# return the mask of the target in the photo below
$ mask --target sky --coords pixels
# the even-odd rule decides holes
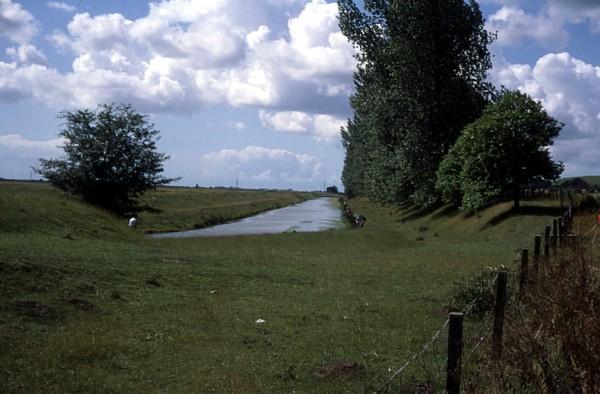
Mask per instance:
[[[103,103],[130,103],[160,130],[159,150],[171,156],[165,164],[165,177],[180,177],[179,185],[228,186],[306,190],[322,189],[324,184],[340,186],[344,154],[339,130],[352,115],[348,100],[353,91],[354,50],[337,26],[337,4],[330,0],[159,0],[155,1],[89,0],[0,0],[0,178],[38,178],[31,170],[40,157],[61,157],[59,111],[91,108]],[[480,0],[488,31],[497,32],[497,39],[491,47],[494,66],[487,78],[496,85],[523,91],[542,103],[548,113],[566,125],[551,150],[555,159],[565,162],[565,176],[600,175],[600,0]]]

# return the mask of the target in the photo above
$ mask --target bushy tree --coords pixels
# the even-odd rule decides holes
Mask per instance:
[[[354,76],[356,91],[350,102],[355,114],[342,135],[347,154],[343,176],[345,189],[360,195],[367,195],[385,202],[398,202],[409,197],[422,206],[436,200],[435,179],[440,161],[454,143],[464,126],[477,118],[484,107],[491,88],[485,81],[486,73],[491,66],[490,57],[487,47],[493,38],[484,28],[484,21],[476,1],[451,0],[364,0],[364,11],[351,0],[338,0],[340,12],[339,22],[342,32],[358,49],[358,69]]]
[[[176,179],[162,177],[163,162],[169,158],[163,153],[157,152],[156,147],[159,131],[148,121],[147,116],[136,112],[132,106],[123,104],[117,105],[99,105],[95,111],[87,110],[64,111],[60,113],[59,118],[64,120],[63,128],[58,134],[66,140],[63,148],[66,156],[61,159],[40,159],[40,167],[36,170],[54,185],[59,188],[95,204],[120,212],[133,209],[137,197],[146,190],[171,182]]]
[[[489,105],[480,118],[465,128],[456,143],[441,163],[437,178],[437,186],[445,201],[455,203],[460,201],[464,209],[477,210],[496,197],[507,191],[512,191],[514,198],[514,207],[519,208],[521,185],[529,181],[557,179],[563,170],[563,165],[553,161],[548,147],[552,145],[563,125],[546,113],[541,104],[535,101],[525,94],[515,91],[503,91],[495,102]]]

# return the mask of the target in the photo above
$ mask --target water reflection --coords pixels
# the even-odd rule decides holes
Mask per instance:
[[[343,226],[341,210],[336,206],[334,198],[319,198],[300,203],[296,205],[266,212],[234,222],[200,229],[176,232],[154,234],[150,237],[159,238],[173,238],[219,236],[243,235],[248,234],[263,234],[289,232],[315,232]]]

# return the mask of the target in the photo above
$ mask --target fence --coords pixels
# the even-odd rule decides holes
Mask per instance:
[[[530,286],[535,286],[541,264],[549,262],[551,258],[557,256],[560,249],[573,246],[578,239],[591,238],[591,245],[595,244],[597,235],[600,231],[600,214],[597,219],[597,223],[587,231],[577,235],[573,233],[573,209],[571,205],[562,215],[554,219],[550,225],[545,226],[543,234],[535,236],[533,242],[533,251],[531,255],[528,248],[523,248],[519,253],[518,280],[518,290],[513,298],[509,300],[507,291],[508,277],[508,272],[505,268],[498,271],[495,280],[491,282],[489,290],[494,290],[494,309],[486,315],[478,327],[474,342],[466,353],[464,348],[466,343],[463,335],[464,321],[472,312],[477,299],[470,302],[463,311],[449,313],[448,318],[425,344],[397,370],[390,377],[375,393],[381,393],[387,391],[393,381],[401,376],[411,364],[419,361],[443,336],[447,327],[447,337],[446,363],[433,377],[432,385],[439,381],[440,376],[445,375],[445,392],[453,394],[460,394],[462,369],[486,339],[491,339],[491,351],[494,357],[500,358],[503,351],[503,337],[506,306],[512,302],[521,302],[527,293]],[[491,337],[486,336],[491,330]]]

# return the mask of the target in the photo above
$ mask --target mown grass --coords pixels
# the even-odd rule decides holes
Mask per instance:
[[[77,201],[45,185],[0,184],[0,388],[0,392],[322,392],[360,392],[374,390],[430,337],[433,331],[446,318],[448,294],[456,278],[470,275],[489,265],[511,264],[518,249],[548,222],[552,208],[529,209],[526,215],[510,214],[510,203],[496,205],[477,215],[467,216],[443,208],[430,212],[376,206],[365,200],[351,200],[354,213],[367,215],[366,228],[320,232],[190,239],[148,239],[139,231],[129,231],[121,219]],[[410,369],[407,376],[423,377],[423,367]],[[326,368],[346,362],[357,367],[345,369]],[[85,300],[94,306],[86,309],[74,300]],[[174,189],[168,200],[173,201],[178,191]]]

